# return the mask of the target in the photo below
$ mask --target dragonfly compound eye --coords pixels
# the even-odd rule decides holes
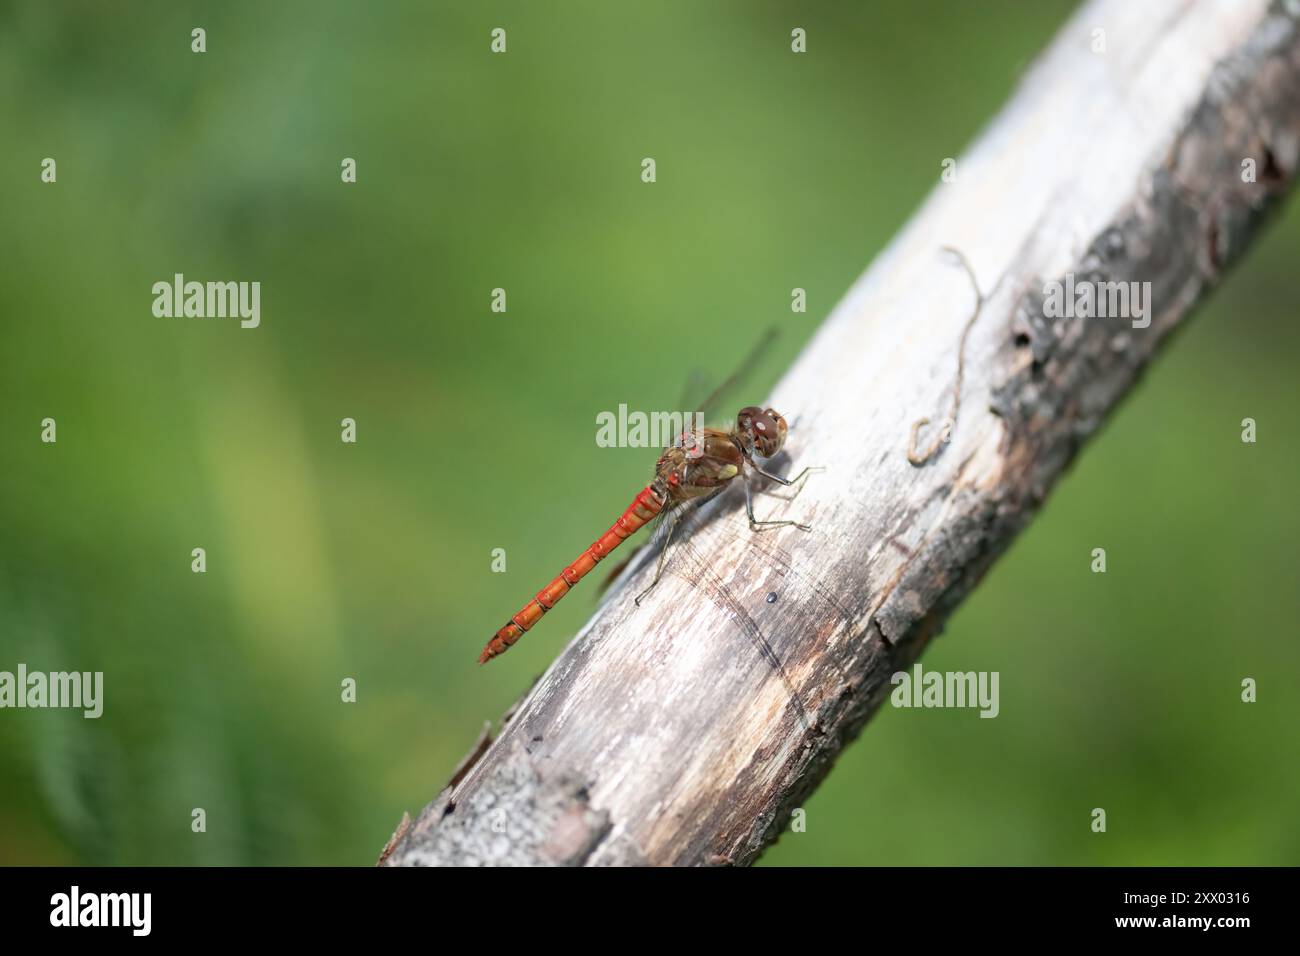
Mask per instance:
[[[771,409],[765,410],[752,406],[741,410],[738,416],[738,428],[752,438],[754,450],[762,457],[772,457],[780,451],[784,443],[787,427],[784,418]]]
[[[764,413],[776,422],[780,435],[783,442],[788,430],[788,424],[782,415],[773,408],[767,408]]]

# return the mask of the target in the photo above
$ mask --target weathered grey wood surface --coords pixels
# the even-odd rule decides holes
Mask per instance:
[[[957,182],[938,185],[917,215],[845,297],[776,389],[771,402],[794,422],[786,467],[824,464],[795,501],[760,495],[760,513],[812,521],[815,530],[750,534],[733,494],[710,504],[696,543],[716,561],[668,575],[640,609],[631,601],[652,570],[643,560],[522,701],[491,746],[394,841],[385,864],[709,864],[750,862],[775,836],[890,689],[889,675],[913,661],[947,615],[1036,511],[1056,479],[1163,342],[1250,239],[1266,206],[1289,186],[1300,158],[1300,3],[1253,0],[1108,0],[1083,7],[1024,78],[1016,95],[957,165]],[[1147,329],[1123,319],[1045,319],[1043,283],[1069,274],[1080,280],[1151,282],[1154,306]],[[912,467],[906,454],[913,421],[947,415],[960,336],[975,300],[966,274],[938,250],[948,244],[966,253],[987,299],[969,340],[962,405],[951,438],[923,468]],[[745,636],[754,626],[768,637],[816,726],[805,730],[784,686]],[[1242,182],[1242,160],[1255,160],[1257,182]],[[1106,53],[1091,50],[1095,28],[1106,30]]]

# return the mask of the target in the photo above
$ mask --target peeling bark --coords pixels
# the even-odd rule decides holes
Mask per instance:
[[[648,583],[652,562],[633,562],[609,599],[516,708],[497,740],[486,746],[392,846],[383,864],[747,864],[771,842],[888,693],[890,674],[910,665],[954,608],[1040,507],[1050,488],[1167,338],[1246,247],[1269,206],[1289,188],[1300,160],[1300,2],[1254,0],[1097,0],[1079,11],[1027,75],[1019,91],[958,164],[958,181],[940,187],[837,307],[776,390],[771,403],[793,422],[785,469],[824,464],[796,499],[760,495],[762,517],[811,519],[814,532],[751,534],[733,493],[706,505],[693,544],[710,562],[673,568],[640,609],[631,598]],[[1044,315],[1045,282],[1150,282],[1153,307],[1144,329],[1125,318],[1060,319]],[[984,295],[982,315],[970,330],[960,411],[948,442],[921,468],[906,460],[912,422],[949,407],[958,343],[975,299],[965,273],[938,253],[947,244],[970,259]],[[773,645],[815,726],[806,731],[781,680],[745,638],[754,627]],[[1089,47],[1096,26],[1107,30],[1107,53]],[[1256,182],[1242,181],[1242,160],[1255,160]]]

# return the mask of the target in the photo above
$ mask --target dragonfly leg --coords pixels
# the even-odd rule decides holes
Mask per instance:
[[[654,577],[648,587],[638,594],[634,600],[634,605],[639,606],[642,600],[658,583],[662,575],[672,536],[679,520],[675,514],[664,519],[670,523],[665,533]]]
[[[800,486],[796,492],[785,500],[794,500],[802,490],[802,483],[810,473],[825,471],[824,466],[807,466],[791,480],[768,472],[751,460],[748,465],[757,473],[786,487]]]
[[[753,495],[750,483],[745,481],[746,510],[751,530],[757,531],[787,526],[794,526],[804,531],[811,531],[811,525],[806,524],[791,520],[759,521],[755,517],[752,499]],[[806,469],[800,476],[801,478],[811,469]],[[793,484],[793,482],[781,480],[786,484]]]

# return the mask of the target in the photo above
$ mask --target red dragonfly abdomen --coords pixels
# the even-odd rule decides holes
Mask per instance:
[[[619,519],[598,539],[546,586],[489,641],[480,655],[479,663],[483,663],[503,653],[537,623],[560,599],[604,558],[662,510],[666,501],[651,484],[641,491]]]

